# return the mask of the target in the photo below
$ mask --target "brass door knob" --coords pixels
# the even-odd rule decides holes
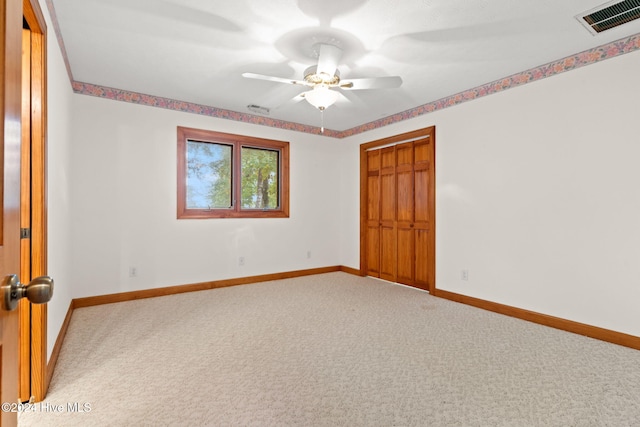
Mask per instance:
[[[33,279],[29,284],[25,285],[21,284],[17,275],[13,274],[5,277],[2,281],[0,288],[2,308],[7,311],[11,311],[16,308],[20,299],[26,297],[30,302],[38,304],[46,303],[50,301],[53,294],[54,282],[52,278],[48,276],[41,276]]]

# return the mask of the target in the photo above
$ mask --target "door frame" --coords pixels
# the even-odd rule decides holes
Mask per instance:
[[[391,146],[428,137],[433,149],[433,154],[432,163],[430,166],[429,192],[431,201],[429,208],[429,217],[431,218],[430,229],[429,252],[431,255],[428,260],[429,278],[428,291],[431,295],[435,294],[436,286],[435,279],[436,257],[435,250],[436,228],[435,193],[436,189],[435,180],[435,126],[428,127],[381,139],[361,144],[360,147],[360,269],[361,275],[365,275],[368,270],[367,249],[368,192],[368,182],[367,151],[380,148],[387,146]]]
[[[47,86],[47,57],[46,53],[47,39],[47,28],[43,13],[37,0],[23,0],[23,16],[31,33],[31,115],[30,119],[31,149],[30,163],[31,167],[30,187],[31,195],[31,214],[30,229],[31,251],[30,258],[31,272],[31,278],[21,278],[24,283],[32,278],[47,274],[47,221],[46,152],[47,106],[46,102]],[[30,304],[30,316],[23,318],[20,327],[30,330],[30,353],[30,367],[21,366],[19,375],[30,382],[30,395],[37,401],[43,400],[47,392],[49,379],[47,372],[47,304]]]

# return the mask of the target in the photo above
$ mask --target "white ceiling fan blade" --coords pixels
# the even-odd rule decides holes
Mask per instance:
[[[369,105],[363,101],[361,97],[356,93],[358,92],[348,91],[343,91],[345,92],[340,91],[341,94],[344,99],[346,99],[349,104],[355,108],[365,108]]]
[[[351,103],[351,100],[348,98],[342,93],[338,91],[336,91],[339,95],[336,101],[336,104],[347,104]]]
[[[394,88],[402,86],[402,78],[398,76],[386,76],[387,77],[353,79],[347,80],[342,80],[339,85],[340,89],[351,90],[375,89]]]
[[[328,76],[332,77],[334,76],[340,60],[342,56],[342,50],[336,46],[325,44],[320,44],[317,71],[318,74],[326,73]]]
[[[285,109],[298,103],[305,99],[303,94],[307,92],[304,92],[296,96],[277,106],[276,109],[280,109],[285,108]]]
[[[241,75],[246,78],[256,79],[269,81],[281,83],[308,86],[308,83],[304,81],[289,79],[253,73],[246,72]]]

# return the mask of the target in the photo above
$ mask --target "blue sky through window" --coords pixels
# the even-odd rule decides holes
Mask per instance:
[[[228,208],[232,205],[230,200],[223,206],[217,206],[212,196],[214,186],[220,178],[219,170],[214,166],[225,158],[230,160],[232,147],[227,145],[218,144],[194,141],[187,141],[187,175],[186,179],[187,193],[187,209],[205,209]],[[230,165],[226,169],[230,175],[231,170]]]

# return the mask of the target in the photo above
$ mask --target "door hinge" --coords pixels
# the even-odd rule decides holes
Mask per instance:
[[[21,228],[20,231],[20,238],[23,239],[30,239],[31,237],[31,232],[30,228]]]

